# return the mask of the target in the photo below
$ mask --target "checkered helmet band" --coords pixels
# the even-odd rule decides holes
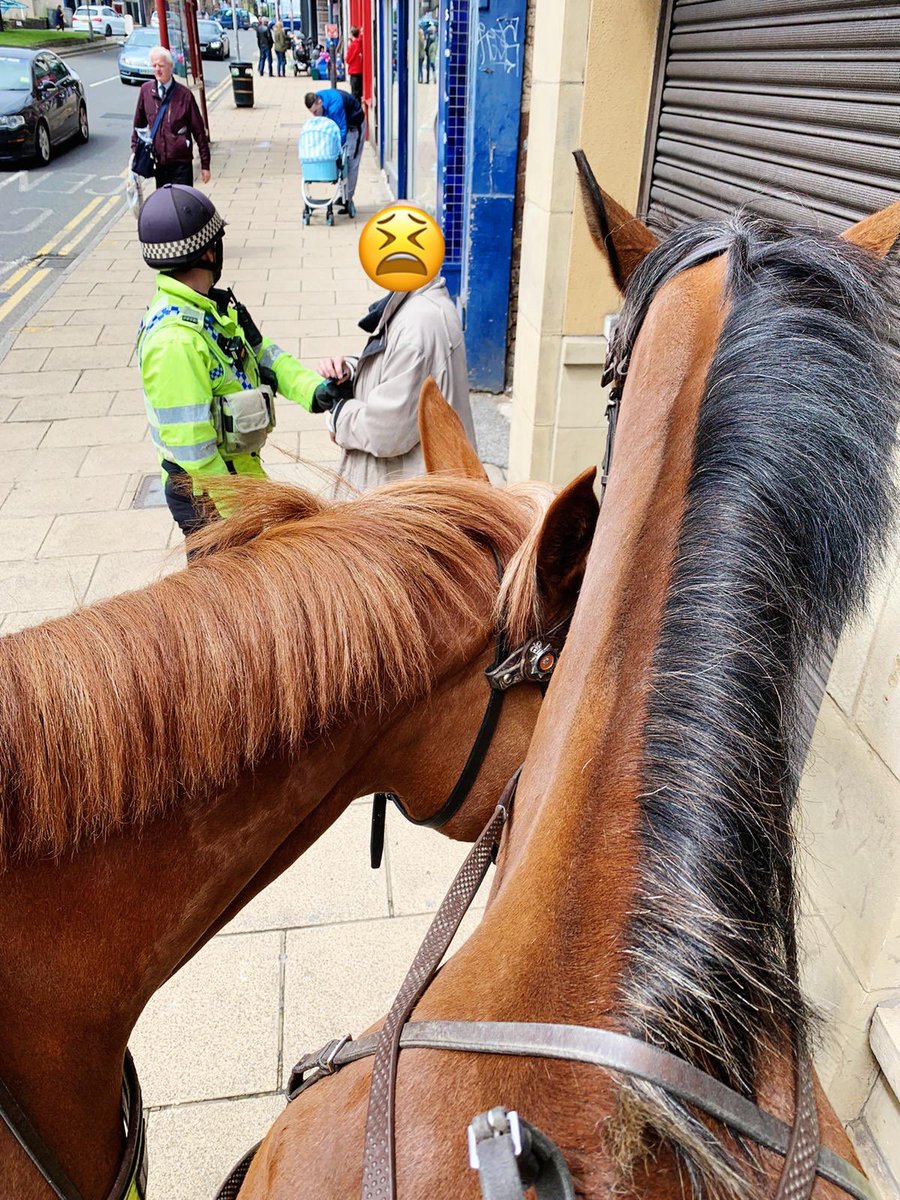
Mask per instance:
[[[175,260],[184,260],[191,259],[203,252],[212,243],[225,227],[225,223],[219,213],[215,211],[205,225],[198,231],[185,238],[175,241],[155,243],[142,243],[143,256],[150,265],[165,265]]]
[[[148,265],[163,270],[175,270],[191,267],[199,261],[206,250],[220,240],[226,224],[207,195],[191,186],[176,184],[165,184],[150,195],[141,208],[138,218],[138,235],[143,256]]]

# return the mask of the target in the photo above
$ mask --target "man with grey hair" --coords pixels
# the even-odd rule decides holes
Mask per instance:
[[[194,96],[188,89],[173,78],[174,64],[172,53],[161,45],[150,50],[150,62],[155,78],[142,85],[135,112],[131,145],[133,153],[140,140],[151,143],[155,164],[155,177],[157,189],[168,183],[193,185],[193,147],[195,141],[199,152],[202,182],[208,183],[210,178],[210,150],[207,132]]]

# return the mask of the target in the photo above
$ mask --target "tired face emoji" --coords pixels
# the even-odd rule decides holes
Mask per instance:
[[[400,203],[389,206],[370,219],[363,229],[359,241],[360,260],[367,275],[374,282],[390,291],[410,291],[423,286],[434,278],[442,265],[445,251],[444,239],[440,229],[428,213],[414,206]]]

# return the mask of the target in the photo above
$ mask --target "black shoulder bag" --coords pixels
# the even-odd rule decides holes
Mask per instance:
[[[156,157],[153,147],[153,143],[163,118],[167,106],[172,95],[173,87],[170,87],[160,106],[155,120],[150,132],[149,143],[139,137],[137,146],[133,155],[131,170],[137,175],[147,178],[154,177],[156,166]]]

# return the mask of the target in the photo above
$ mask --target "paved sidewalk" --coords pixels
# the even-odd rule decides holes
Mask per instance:
[[[261,1135],[284,1105],[279,1093],[296,1058],[334,1035],[362,1029],[384,1012],[464,851],[434,833],[406,826],[390,813],[385,866],[377,874],[368,868],[369,801],[358,801],[319,843],[205,948],[152,1002],[135,1032],[133,1047],[150,1113],[150,1200],[210,1200],[230,1165]],[[0,424],[4,469],[0,484],[0,632],[5,634],[122,590],[139,587],[183,565],[179,536],[166,509],[135,510],[131,505],[141,480],[157,473],[133,351],[137,324],[153,292],[153,273],[141,262],[133,217],[126,214],[74,268],[21,332],[0,366]],[[379,292],[362,273],[355,248],[362,223],[390,199],[367,149],[357,192],[358,218],[327,228],[321,215],[303,229],[296,145],[308,80],[255,78],[256,107],[235,110],[229,89],[210,107],[214,144],[210,194],[228,221],[224,275],[267,334],[312,366],[323,352],[358,352],[365,340],[355,322]],[[335,464],[334,448],[319,418],[281,400],[278,425],[264,458],[271,475],[320,487],[318,468]]]

